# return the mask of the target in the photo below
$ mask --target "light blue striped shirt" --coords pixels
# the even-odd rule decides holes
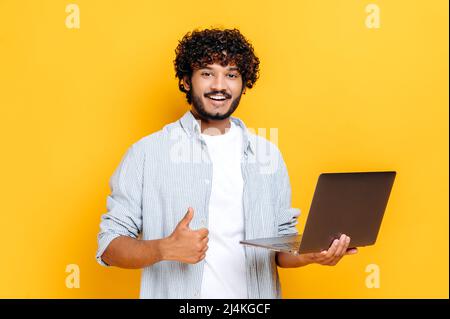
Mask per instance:
[[[98,237],[97,261],[104,266],[108,266],[100,257],[113,239],[119,236],[126,236],[148,240],[159,239],[169,236],[191,206],[194,210],[194,215],[189,228],[196,229],[208,226],[208,211],[212,180],[212,164],[209,158],[206,144],[200,133],[200,127],[189,110],[180,119],[163,127],[161,130],[142,138],[129,147],[110,180],[111,193],[107,198],[107,212],[101,216],[100,230]],[[243,205],[245,225],[245,238],[250,239],[292,234],[297,234],[296,225],[300,210],[291,206],[291,187],[285,163],[276,145],[266,139],[251,132],[240,119],[233,117],[229,118],[243,129],[243,145],[241,165],[243,181]],[[196,264],[188,264],[174,261],[162,261],[144,268],[141,275],[140,298],[199,298],[204,264],[203,260]],[[247,287],[249,298],[281,298],[281,290],[274,252],[267,249],[245,246]]]

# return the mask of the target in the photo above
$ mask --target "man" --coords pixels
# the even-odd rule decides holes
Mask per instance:
[[[259,63],[252,46],[238,30],[207,29],[186,34],[176,49],[175,68],[180,90],[185,93],[191,108],[178,121],[168,124],[161,130],[139,140],[130,147],[110,180],[111,193],[107,200],[107,213],[102,216],[98,241],[97,261],[102,265],[126,268],[142,268],[140,298],[281,298],[281,293],[277,267],[299,267],[314,263],[334,266],[344,255],[356,253],[356,249],[347,251],[349,238],[343,235],[326,251],[296,256],[264,249],[241,246],[238,241],[245,239],[295,234],[299,210],[291,207],[291,189],[286,167],[278,148],[267,140],[249,132],[241,120],[232,116],[247,88],[252,88],[258,77]]]

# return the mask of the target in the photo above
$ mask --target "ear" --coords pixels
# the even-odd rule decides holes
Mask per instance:
[[[190,81],[188,77],[189,76],[184,76],[182,82],[183,85],[186,90],[189,91],[190,89]]]

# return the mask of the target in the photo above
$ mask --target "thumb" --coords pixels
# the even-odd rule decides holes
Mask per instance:
[[[179,223],[179,226],[184,227],[185,227],[189,228],[189,224],[193,217],[194,212],[193,209],[194,208],[189,207],[187,212],[185,216],[183,218]]]
[[[357,253],[358,251],[358,249],[356,248],[349,248],[348,250],[347,248],[346,255],[352,255]]]

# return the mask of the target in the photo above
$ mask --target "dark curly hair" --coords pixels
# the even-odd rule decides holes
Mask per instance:
[[[243,82],[243,87],[252,88],[259,76],[259,59],[255,55],[253,47],[246,38],[242,35],[238,29],[222,29],[212,28],[214,29],[195,30],[186,34],[179,43],[175,51],[176,55],[174,62],[176,76],[179,80],[179,89],[186,94],[187,101],[191,105],[192,99],[190,91],[186,90],[183,85],[182,80],[186,75],[190,80],[195,69],[202,68],[209,64],[218,63],[223,66],[230,64],[235,64],[240,72]]]

